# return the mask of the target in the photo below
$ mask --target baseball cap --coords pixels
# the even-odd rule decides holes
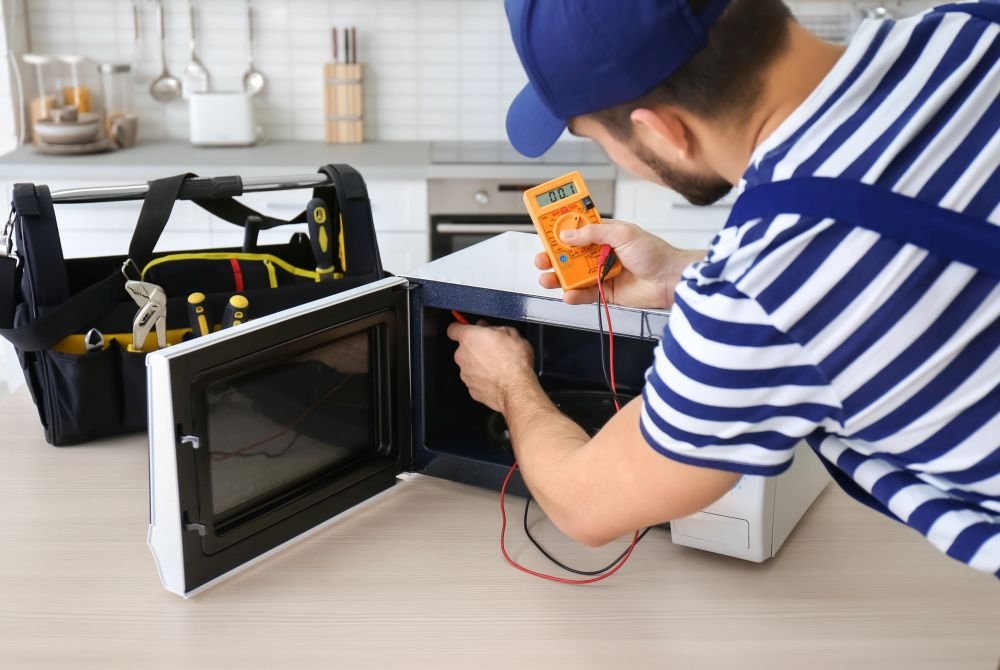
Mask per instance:
[[[530,157],[540,156],[555,143],[572,117],[601,110],[640,97],[665,80],[701,50],[707,42],[709,30],[729,4],[731,0],[707,0],[697,16],[687,0],[504,0],[514,45],[530,81],[509,106],[506,125],[509,139],[518,152]]]

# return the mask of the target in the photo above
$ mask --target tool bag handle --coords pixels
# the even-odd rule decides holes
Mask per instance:
[[[70,334],[80,332],[96,319],[118,306],[124,299],[124,278],[118,270],[34,318],[31,323],[20,328],[13,327],[20,270],[14,257],[0,257],[0,335],[21,351],[40,351],[49,348]],[[345,253],[353,274],[371,273],[380,278],[384,275],[379,254],[367,189],[362,176],[349,165],[327,165],[318,170],[332,177],[332,186],[318,188],[313,192],[327,199],[334,214],[351,223],[350,231],[344,231]],[[149,261],[185,183],[195,175],[188,173],[149,182],[149,186],[129,248],[129,256],[140,269]],[[229,197],[217,198],[206,197],[193,200],[200,206],[232,224],[242,226],[248,216],[260,214]],[[306,221],[305,211],[289,220],[263,217],[262,230]],[[31,208],[31,202],[20,202],[15,198],[14,209]],[[33,198],[43,197],[51,199],[46,188],[39,194],[32,187]]]
[[[801,177],[751,187],[737,200],[730,216],[730,222],[742,223],[756,219],[788,214],[834,219],[842,223],[867,229],[904,243],[912,244],[935,254],[973,267],[985,273],[1000,277],[1000,225],[893,192],[885,188],[848,180],[820,177]]]

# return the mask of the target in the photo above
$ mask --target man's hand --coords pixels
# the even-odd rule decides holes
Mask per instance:
[[[477,326],[452,323],[447,330],[448,337],[460,344],[454,357],[461,370],[461,378],[468,388],[472,398],[496,411],[504,413],[506,397],[512,391],[523,389],[525,384],[538,384],[534,369],[534,354],[531,345],[519,335],[517,331],[509,327],[492,327],[482,322]]]
[[[706,253],[700,251],[686,251],[677,249],[658,237],[633,224],[609,219],[600,225],[586,225],[576,230],[564,231],[561,242],[571,246],[587,246],[597,244],[608,244],[614,249],[624,268],[621,274],[606,283],[608,301],[624,306],[640,308],[668,308],[672,306],[674,289],[684,268],[691,263],[703,259]],[[559,288],[558,278],[551,271],[552,265],[544,251],[535,257],[535,266],[544,272],[538,282],[547,289]],[[597,286],[565,292],[564,299],[568,304],[591,304],[597,300]]]

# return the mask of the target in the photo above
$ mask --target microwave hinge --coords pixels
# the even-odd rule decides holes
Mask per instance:
[[[198,449],[200,446],[200,440],[197,436],[188,435],[180,437],[180,444],[188,444],[194,449]]]

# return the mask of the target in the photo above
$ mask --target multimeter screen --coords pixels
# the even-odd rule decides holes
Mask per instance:
[[[542,194],[536,197],[538,204],[543,207],[550,205],[568,197],[575,195],[579,192],[574,182],[570,182]]]

